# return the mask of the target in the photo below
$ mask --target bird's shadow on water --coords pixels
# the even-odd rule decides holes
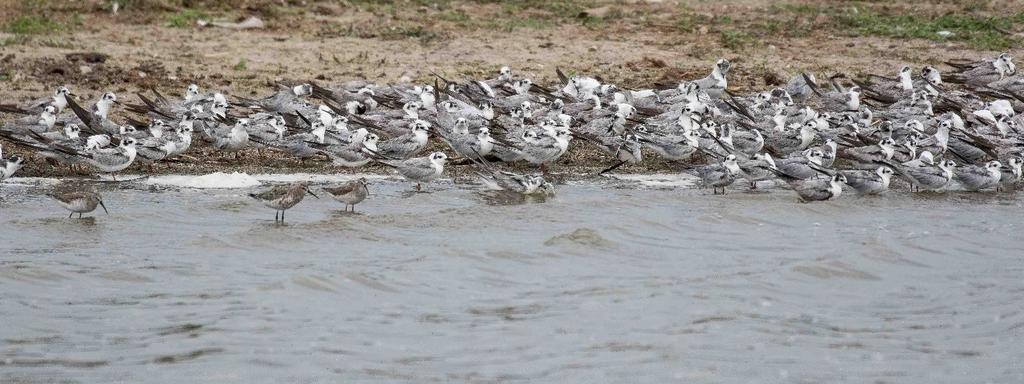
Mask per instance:
[[[89,226],[97,226],[98,222],[97,218],[94,216],[84,216],[80,218],[76,214],[72,217],[63,216],[61,217],[51,217],[38,219],[36,223],[49,226],[56,225],[66,225]]]
[[[355,217],[365,216],[365,213],[361,212],[350,211],[340,210],[333,210],[329,212],[331,213],[331,218]]]
[[[493,206],[509,206],[536,203],[545,203],[549,197],[544,195],[526,195],[514,192],[506,191],[483,191],[475,193],[483,203]]]

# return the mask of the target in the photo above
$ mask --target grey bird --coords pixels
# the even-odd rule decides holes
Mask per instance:
[[[839,172],[827,179],[816,178],[807,180],[790,176],[782,172],[776,173],[788,184],[789,184],[798,195],[801,201],[805,202],[822,201],[830,200],[839,197],[842,192],[842,185],[847,182],[846,177]]]
[[[954,83],[962,83],[973,86],[984,86],[988,84],[1002,79],[1015,73],[1015,68],[1010,57],[1006,52],[993,59],[962,65],[950,64],[956,66],[959,71],[951,73],[945,77],[947,80]]]
[[[42,112],[48,106],[53,106],[57,115],[61,114],[68,105],[67,98],[73,95],[66,86],[61,86],[56,88],[52,96],[29,102],[22,106],[4,105],[0,105],[0,112],[36,115]]]
[[[409,124],[409,132],[389,140],[383,141],[377,144],[379,154],[384,157],[394,159],[404,160],[414,156],[420,152],[426,146],[429,139],[430,123],[417,119]]]
[[[739,167],[742,172],[742,176],[750,182],[751,189],[757,189],[757,182],[771,179],[775,174],[770,170],[777,167],[776,163],[769,153],[762,154],[758,153],[753,155],[751,158],[745,161],[739,162]]]
[[[637,138],[647,147],[666,159],[675,161],[688,160],[699,148],[699,134],[695,131],[685,131],[680,134],[637,134]]]
[[[421,183],[430,182],[442,175],[447,158],[445,154],[441,152],[435,152],[427,156],[414,158],[402,161],[376,160],[380,163],[393,168],[397,170],[399,174],[408,180],[416,183],[416,190],[421,192]]]
[[[722,194],[726,193],[725,188],[734,182],[741,172],[735,155],[729,154],[720,164],[712,164],[695,169],[695,175],[699,177],[704,188],[711,187],[713,190],[713,194],[719,194],[719,188]]]
[[[821,150],[812,150],[805,151],[802,156],[779,159],[774,161],[776,165],[776,169],[794,178],[807,179],[814,178],[820,174],[816,168],[822,167],[821,162],[824,155]]]
[[[935,191],[945,188],[953,177],[955,168],[957,164],[951,160],[943,160],[933,165],[926,162],[918,162],[913,164],[903,165],[887,162],[897,173],[907,179],[911,184],[911,190],[924,190]]]
[[[719,59],[716,63],[711,74],[710,74],[704,78],[692,82],[702,91],[706,93],[713,98],[720,98],[725,91],[728,85],[726,77],[731,65],[727,59]]]
[[[861,169],[875,169],[878,163],[884,160],[891,160],[895,152],[895,140],[891,138],[884,138],[875,145],[851,148],[838,152],[837,157],[849,160],[854,168]]]
[[[351,168],[360,167],[370,162],[377,149],[378,135],[371,133],[367,133],[363,137],[361,142],[356,142],[348,145],[342,144],[332,144],[320,146],[314,146],[329,157],[334,165]]]
[[[955,178],[962,186],[966,191],[980,191],[985,189],[997,187],[1001,179],[1002,174],[1001,169],[1002,164],[998,161],[990,161],[982,165],[968,165],[958,168],[955,174]]]
[[[1024,165],[1024,161],[1021,157],[1013,156],[1006,160],[1007,163],[1001,167],[1001,174],[998,190],[1015,189],[1016,187],[1022,179],[1022,165]]]
[[[293,114],[297,111],[313,108],[309,104],[301,99],[312,94],[314,90],[310,84],[302,84],[300,85],[280,90],[273,95],[261,99],[255,100],[236,97],[244,105],[253,108],[258,108],[270,112],[274,112],[284,114]]]
[[[889,189],[891,178],[894,173],[892,169],[886,166],[881,166],[874,170],[852,170],[839,172],[847,179],[846,183],[860,194],[875,195],[883,193]]]
[[[249,137],[247,129],[250,124],[249,119],[240,119],[235,122],[233,126],[229,126],[222,124],[213,129],[207,127],[204,131],[212,146],[219,151],[228,152],[237,152],[247,147],[249,141]]]
[[[23,167],[24,163],[24,159],[17,155],[13,155],[7,159],[0,159],[0,164],[4,165],[0,170],[0,182],[12,177],[15,173]]]

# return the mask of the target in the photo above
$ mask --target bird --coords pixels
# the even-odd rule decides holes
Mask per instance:
[[[109,214],[100,194],[94,191],[82,190],[72,190],[74,191],[52,192],[47,195],[56,200],[62,206],[70,212],[68,218],[77,213],[81,219],[83,214],[93,212],[98,206],[102,207],[105,213]]]
[[[725,91],[728,85],[726,76],[731,66],[729,61],[725,59],[719,59],[716,63],[711,74],[704,78],[694,81],[700,90],[705,92],[710,96],[714,98],[719,98]]]
[[[833,199],[839,197],[842,192],[842,185],[848,181],[842,173],[837,173],[826,179],[819,178],[809,179],[804,179],[790,176],[782,172],[776,172],[798,195],[800,200],[804,202],[824,201]]]
[[[448,158],[443,152],[434,152],[427,156],[413,158],[402,161],[395,161],[378,159],[377,162],[393,168],[402,176],[406,179],[416,183],[416,192],[422,191],[421,184],[427,182],[433,181],[443,173],[445,164]]]
[[[10,178],[19,170],[23,167],[24,163],[24,158],[17,155],[13,155],[6,159],[1,158],[3,166],[0,170],[0,182]]]
[[[240,119],[231,126],[221,125],[215,128],[206,127],[204,131],[208,140],[214,148],[220,151],[230,153],[236,153],[245,148],[249,142],[249,135],[247,129],[251,123],[248,119]]]
[[[366,199],[369,194],[368,187],[368,183],[365,177],[358,178],[360,179],[350,181],[335,187],[326,187],[321,189],[337,201],[345,204],[346,212],[351,206],[351,212],[355,212],[355,205]]]
[[[377,153],[381,156],[393,159],[407,159],[415,155],[426,147],[429,139],[430,123],[418,119],[409,124],[409,132],[395,138],[377,143]]]
[[[269,208],[275,209],[275,223],[279,222],[283,224],[285,220],[285,211],[293,207],[303,200],[304,197],[307,193],[315,198],[320,198],[309,189],[308,183],[304,182],[298,182],[290,185],[280,185],[259,193],[249,193],[250,197],[260,202],[265,206]]]
[[[889,189],[891,178],[894,173],[892,168],[885,166],[881,166],[872,171],[866,170],[849,170],[840,172],[846,179],[845,184],[849,186],[861,194],[870,195],[876,195],[885,192]]]
[[[994,188],[998,186],[1001,179],[1002,173],[1001,169],[1002,165],[999,161],[990,161],[982,165],[968,165],[957,168],[955,175],[955,180],[959,182],[964,189],[968,191],[979,191],[990,188]]]
[[[548,193],[547,168],[559,165],[610,170],[627,163],[645,165],[641,150],[648,150],[675,166],[695,173],[717,194],[742,177],[756,190],[757,183],[777,176],[795,189],[834,192],[830,183],[842,175],[845,184],[865,196],[901,188],[890,179],[909,181],[911,191],[944,191],[954,178],[966,190],[1014,190],[1021,177],[1021,151],[1024,141],[1024,80],[1007,52],[981,60],[951,61],[947,84],[938,68],[926,66],[917,73],[907,64],[889,76],[869,74],[866,80],[832,76],[820,87],[812,73],[797,74],[789,84],[742,94],[727,89],[731,63],[724,59],[714,62],[710,75],[696,80],[625,88],[594,74],[578,73],[570,77],[556,67],[559,82],[548,87],[523,76],[514,77],[506,65],[494,77],[453,82],[438,76],[433,85],[405,80],[395,85],[358,80],[327,86],[301,80],[256,101],[216,92],[200,94],[198,84],[188,84],[182,96],[167,98],[151,87],[133,93],[142,102],[134,105],[118,101],[131,91],[103,92],[93,104],[83,108],[65,85],[27,103],[5,100],[0,140],[28,151],[0,160],[5,179],[38,155],[54,166],[67,164],[74,172],[117,173],[137,163],[149,165],[172,161],[190,165],[207,159],[191,145],[195,132],[214,150],[240,155],[248,146],[275,148],[274,165],[295,159],[353,168],[376,162],[388,164],[422,190],[422,184],[442,176],[449,154],[416,157],[422,151],[447,145],[460,164],[477,164],[483,187],[526,193]],[[516,161],[539,167],[539,174],[513,171]],[[575,140],[598,149],[600,160]],[[615,165],[597,168],[601,160],[611,158]]]
[[[769,153],[758,153],[753,155],[750,159],[738,163],[742,176],[750,182],[751,189],[757,189],[757,182],[771,179],[774,175],[771,171],[771,169],[778,167]]]
[[[1011,156],[1001,168],[1001,172],[1002,174],[1000,178],[998,190],[1015,189],[1017,185],[1022,179],[1022,165],[1024,165],[1024,160],[1018,156]]]
[[[726,193],[725,188],[733,183],[741,172],[741,170],[738,164],[736,155],[729,154],[720,164],[713,164],[695,169],[695,173],[701,180],[701,184],[704,188],[711,187],[713,190],[713,194],[719,194],[719,188],[722,194]]]
[[[508,171],[497,170],[484,156],[479,156],[469,157],[482,170],[477,173],[482,184],[492,190],[500,190],[527,195],[538,193],[550,194],[554,194],[554,187],[550,182],[546,181],[542,174],[532,174],[526,175]]]

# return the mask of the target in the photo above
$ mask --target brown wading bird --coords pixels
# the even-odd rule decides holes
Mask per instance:
[[[100,194],[92,191],[87,191],[77,190],[79,191],[58,192],[54,192],[47,195],[58,201],[63,207],[71,212],[68,217],[70,219],[76,212],[82,219],[82,214],[92,212],[99,206],[102,207],[105,213],[109,214]]]
[[[355,205],[363,201],[368,196],[369,192],[367,187],[368,183],[364,177],[357,180],[350,181],[340,186],[323,188],[323,190],[329,194],[337,201],[345,204],[345,209],[347,212],[350,205],[353,213],[355,211]]]
[[[275,222],[279,222],[284,223],[284,212],[301,202],[307,193],[319,199],[319,197],[309,190],[307,182],[299,182],[286,186],[276,186],[266,191],[259,193],[251,193],[249,196],[259,201],[267,207],[275,209]]]

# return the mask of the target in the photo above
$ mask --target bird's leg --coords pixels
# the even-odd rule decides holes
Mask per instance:
[[[79,217],[77,218],[81,219],[82,217],[82,213],[79,213]]]
[[[419,183],[417,183],[416,187],[416,191],[419,192],[421,191],[421,184]]]
[[[279,220],[279,211],[275,211],[275,222],[276,224]]]
[[[74,213],[75,212],[71,212],[68,217],[68,219],[72,218],[72,217]]]

